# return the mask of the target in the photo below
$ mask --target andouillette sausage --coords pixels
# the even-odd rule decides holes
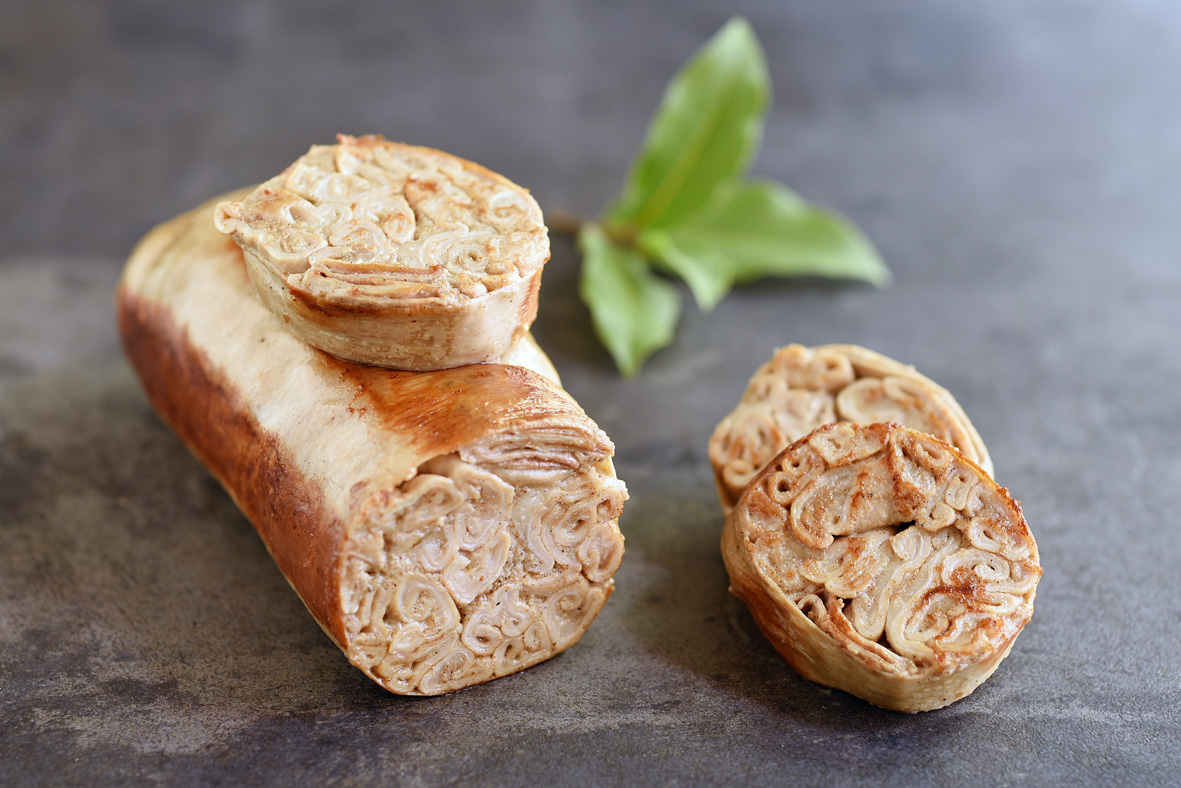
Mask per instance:
[[[298,340],[261,302],[250,284],[240,248],[214,228],[213,201],[153,229],[132,254],[118,290],[117,309],[124,346],[154,407],[233,497],[313,616],[354,665],[384,687],[400,694],[437,694],[503,676],[541,661],[576,643],[606,602],[624,547],[617,523],[627,491],[612,469],[613,444],[568,394],[542,373],[509,364],[480,364],[432,372],[400,372],[341,361]],[[549,362],[533,345],[515,352],[550,374]]]

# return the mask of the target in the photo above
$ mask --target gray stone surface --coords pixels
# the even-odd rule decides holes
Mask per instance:
[[[1181,785],[1181,606],[1176,496],[1181,486],[1181,265],[1181,7],[1169,2],[907,2],[449,3],[202,2],[0,1],[0,785],[850,785]],[[110,293],[128,249],[151,225],[226,189],[262,179],[337,131],[376,132],[470,156],[532,188],[544,208],[594,214],[616,189],[669,74],[734,11],[748,15],[765,43],[777,93],[758,170],[850,215],[875,238],[896,276],[891,288],[774,283],[745,287],[708,315],[688,308],[678,341],[632,382],[617,378],[575,296],[577,257],[570,241],[557,237],[536,332],[581,403],[617,441],[619,471],[632,493],[621,524],[629,541],[614,597],[578,647],[530,671],[439,699],[390,697],[349,665],[304,611],[245,519],[151,411],[117,349]],[[1034,618],[997,674],[972,696],[942,711],[904,717],[802,681],[765,644],[742,605],[729,596],[717,544],[722,523],[704,453],[708,434],[774,347],[791,341],[860,343],[915,365],[955,392],[990,446],[999,479],[1023,502],[1046,566]]]

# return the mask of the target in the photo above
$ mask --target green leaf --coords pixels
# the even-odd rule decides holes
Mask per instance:
[[[732,18],[677,74],[667,88],[661,104],[651,121],[645,143],[633,164],[620,197],[607,214],[611,224],[641,228],[672,226],[707,203],[716,189],[726,185],[745,172],[758,147],[771,88],[764,53],[752,29],[743,18]]]
[[[596,332],[625,376],[633,377],[650,354],[671,343],[680,315],[680,297],[675,286],[654,274],[639,254],[610,240],[598,224],[588,223],[580,229],[578,240],[583,259],[579,294],[590,309]]]
[[[653,268],[685,280],[702,310],[712,309],[735,284],[766,276],[816,276],[861,279],[883,286],[891,276],[871,243],[852,225],[836,214],[815,208],[782,185],[772,182],[744,182],[745,173],[761,141],[763,118],[770,98],[770,82],[762,49],[746,20],[734,17],[673,78],[649,126],[647,137],[629,172],[622,192],[598,223],[583,225],[578,237],[584,260],[579,292],[590,309],[598,335],[626,376],[634,375],[652,352],[671,343],[681,309],[677,288],[654,272]]]
[[[686,250],[680,246],[668,231],[656,229],[646,231],[641,235],[638,242],[641,249],[663,269],[678,276],[687,283],[700,309],[710,311],[732,288],[734,277],[731,262],[721,249],[716,255],[703,248]]]
[[[769,181],[755,181],[743,184],[721,199],[714,210],[666,231],[666,238],[658,237],[654,248],[646,234],[647,245],[660,253],[663,262],[685,277],[703,309],[709,309],[724,295],[732,283],[749,281],[764,276],[815,276],[864,280],[878,286],[886,284],[891,276],[871,243],[850,223],[833,213],[811,206],[783,185]],[[706,283],[694,287],[694,281]]]

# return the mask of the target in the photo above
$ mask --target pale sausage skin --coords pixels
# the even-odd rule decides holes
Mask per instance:
[[[541,371],[505,364],[479,364],[432,372],[399,372],[342,361],[301,342],[260,301],[249,281],[240,249],[213,226],[214,201],[155,228],[138,246],[128,263],[117,297],[118,317],[126,351],[154,407],[220,482],[257,529],[277,564],[318,622],[355,665],[388,690],[402,694],[437,694],[502,676],[546,659],[578,641],[608,598],[624,547],[617,523],[627,491],[613,473],[611,441],[555,382],[552,367],[535,345],[515,346],[507,357]]]

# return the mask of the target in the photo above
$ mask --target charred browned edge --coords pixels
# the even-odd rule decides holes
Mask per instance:
[[[424,459],[446,454],[500,429],[521,428],[539,417],[557,417],[588,431],[600,443],[607,440],[577,404],[539,374],[512,365],[478,364],[429,372],[401,371],[338,359],[327,352],[314,350],[318,363],[355,389],[351,410],[370,412],[395,434],[413,440]],[[227,251],[239,262],[241,277],[236,287],[254,292],[247,275],[245,258],[234,241],[226,237]],[[597,447],[597,451],[609,456],[612,446],[605,444]],[[534,287],[533,304],[536,312],[536,291]]]
[[[582,410],[540,375],[520,367],[496,364],[479,364],[428,372],[406,372],[347,362],[322,353],[323,363],[335,369],[343,380],[355,387],[352,409],[367,409],[394,434],[412,436],[418,450],[424,457],[438,456],[506,429],[526,429],[538,419],[554,419],[585,431],[598,443],[605,440]],[[610,453],[610,446],[596,447],[603,453]]]
[[[263,429],[241,403],[233,385],[214,369],[167,312],[121,287],[117,297],[118,320],[126,353],[140,377],[150,401],[160,415],[229,492],[239,508],[254,525],[277,564],[319,623],[341,644],[345,635],[340,613],[339,585],[336,576],[344,530],[343,523],[327,510],[321,490],[300,474],[277,438]]]

